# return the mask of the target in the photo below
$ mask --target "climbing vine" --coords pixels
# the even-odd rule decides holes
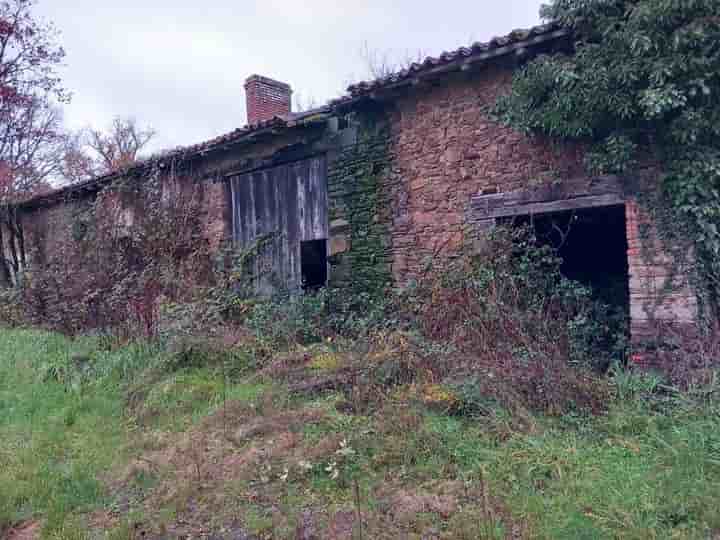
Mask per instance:
[[[388,202],[383,199],[383,175],[387,172],[391,159],[389,155],[389,136],[387,124],[379,113],[365,112],[359,120],[357,143],[346,148],[333,163],[329,172],[329,194],[333,204],[330,210],[331,220],[340,219],[347,221],[352,248],[340,257],[344,259],[341,264],[347,264],[352,274],[345,279],[355,292],[381,296],[390,279],[388,248],[385,243],[389,233],[382,214]],[[339,284],[340,279],[334,279],[335,283]]]
[[[134,335],[151,335],[155,332],[161,302],[181,299],[189,295],[194,285],[208,281],[211,270],[210,251],[202,236],[201,207],[202,185],[160,170],[151,172],[140,183],[134,178],[121,179],[91,197],[67,202],[63,211],[49,214],[55,216],[51,221],[28,233],[28,244],[34,265],[19,295],[25,317],[31,323],[48,325],[68,333],[92,329],[124,328]]]
[[[541,133],[562,140],[579,140],[589,145],[586,163],[588,170],[629,176],[647,168],[657,171],[649,185],[641,186],[652,193],[662,219],[659,227],[675,240],[691,241],[703,292],[716,311],[720,294],[720,19],[717,0],[554,0],[541,9],[542,16],[570,29],[574,40],[572,53],[538,57],[515,74],[510,91],[497,102],[496,112],[503,121],[526,132]]]

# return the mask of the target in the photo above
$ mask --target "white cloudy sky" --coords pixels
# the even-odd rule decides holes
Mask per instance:
[[[388,51],[400,58],[420,51],[432,55],[538,23],[539,0],[177,0],[38,0],[37,13],[56,24],[67,52],[64,76],[68,88],[74,92],[73,102],[65,111],[66,122],[73,128],[106,125],[114,115],[132,116],[158,130],[156,149],[196,143],[245,124],[243,81],[249,74],[258,73],[289,82],[302,102],[312,100],[321,103],[342,93],[347,83],[364,77],[367,70],[361,52],[365,43],[373,50]]]

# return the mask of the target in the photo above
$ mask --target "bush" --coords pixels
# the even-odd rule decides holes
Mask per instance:
[[[430,341],[452,345],[456,350],[455,360],[444,363],[445,377],[450,373],[459,380],[473,376],[476,388],[472,391],[510,407],[515,403],[534,409],[559,414],[575,409],[597,412],[603,409],[609,396],[608,385],[596,374],[621,357],[626,341],[625,320],[607,306],[592,298],[592,290],[563,277],[560,272],[561,261],[551,247],[538,245],[530,229],[499,228],[488,238],[488,248],[482,259],[460,260],[442,272],[429,274],[404,292],[404,302],[413,309],[419,330]],[[477,406],[469,402],[468,407],[472,410]],[[481,407],[481,400],[473,399]]]
[[[284,348],[315,343],[327,338],[340,337],[350,339],[366,337],[375,330],[393,325],[394,321],[390,315],[389,302],[366,293],[355,295],[339,289],[327,288],[311,293],[296,295],[286,292],[280,293],[269,299],[256,301],[249,307],[245,316],[239,320],[259,339],[272,348]]]
[[[276,347],[287,347],[299,344],[306,344],[321,341],[326,330],[327,310],[327,290],[322,290],[315,294],[301,295],[296,296],[285,293],[280,294],[266,301],[257,302],[250,310],[244,321],[245,326],[254,334],[257,339]]]
[[[625,317],[593,297],[589,288],[563,277],[559,270],[562,261],[551,247],[538,244],[531,230],[524,228],[498,228],[489,236],[487,249],[482,258],[463,259],[440,274],[431,274],[406,292],[407,303],[414,306],[423,334],[432,339],[451,342],[462,350],[485,355],[507,354],[519,359],[533,360],[550,354],[563,356],[568,364],[605,370],[612,361],[620,359],[626,346],[627,324]]]
[[[16,327],[22,325],[25,321],[22,306],[22,295],[20,290],[15,288],[7,289],[0,288],[0,326]]]

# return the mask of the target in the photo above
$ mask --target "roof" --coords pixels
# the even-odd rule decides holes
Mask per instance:
[[[412,64],[406,68],[384,77],[351,85],[347,89],[347,94],[320,107],[299,113],[292,113],[286,117],[276,117],[268,121],[243,127],[201,143],[168,151],[141,161],[125,169],[61,188],[27,200],[20,205],[30,207],[53,203],[75,193],[96,191],[119,177],[174,159],[193,157],[244,141],[252,140],[265,134],[274,134],[285,129],[326,119],[341,107],[347,107],[380,91],[412,84],[420,78],[440,75],[463,70],[486,61],[568,36],[570,31],[554,23],[516,30],[507,35],[494,38],[487,42],[480,42],[432,57],[428,57],[421,62]]]
[[[351,85],[347,90],[351,98],[366,95],[378,90],[396,86],[406,83],[410,83],[416,78],[424,75],[446,73],[455,69],[462,70],[474,64],[560,38],[568,36],[570,31],[554,22],[525,29],[517,29],[502,37],[496,37],[487,42],[476,42],[469,46],[459,48],[449,52],[444,52],[436,57],[429,56],[421,62],[413,63],[406,68],[384,77]]]
[[[160,153],[139,161],[126,168],[103,175],[81,182],[72,184],[38,195],[20,203],[20,207],[36,207],[54,203],[72,195],[93,192],[98,190],[117,179],[132,173],[141,171],[173,160],[198,156],[220,149],[225,146],[253,140],[265,134],[275,134],[287,128],[308,124],[326,119],[333,109],[329,104],[321,107],[298,113],[292,113],[285,118],[279,117],[260,123],[239,128],[209,140],[193,145],[181,147]]]

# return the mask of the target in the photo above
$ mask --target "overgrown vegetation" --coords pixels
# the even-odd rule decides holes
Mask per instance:
[[[538,58],[516,73],[510,93],[499,101],[497,111],[504,120],[516,128],[565,140],[582,141],[590,146],[587,162],[588,169],[646,179],[642,189],[654,196],[646,197],[644,204],[656,212],[669,245],[680,246],[680,264],[687,253],[683,247],[690,241],[705,299],[716,309],[720,271],[720,116],[720,22],[716,0],[555,0],[543,8],[543,16],[573,30],[574,54]]]
[[[383,538],[433,534],[438,538],[708,537],[719,530],[720,433],[716,401],[663,389],[658,378],[618,371],[608,387],[607,414],[596,416],[573,412],[552,418],[520,408],[509,409],[483,394],[471,380],[454,386],[437,383],[372,383],[385,397],[373,395],[373,407],[362,409],[365,381],[340,389],[292,391],[293,386],[319,374],[339,375],[360,351],[337,343],[298,347],[267,360],[263,369],[251,368],[229,377],[223,367],[231,358],[205,351],[201,366],[182,364],[182,355],[146,345],[115,346],[101,338],[70,339],[40,332],[2,330],[0,451],[5,465],[0,472],[0,530],[36,520],[42,538],[138,537],[162,538],[213,533],[221,537],[296,538],[303,534],[329,538],[360,537]],[[384,350],[374,344],[367,361]],[[282,368],[293,365],[294,376]]]
[[[0,531],[35,526],[42,538],[158,538],[207,535],[260,538],[498,538],[657,537],[702,538],[718,532],[720,457],[715,344],[705,343],[671,353],[685,356],[683,369],[666,376],[632,373],[622,367],[625,328],[585,288],[560,276],[558,258],[550,247],[538,245],[528,229],[499,229],[488,240],[489,258],[462,261],[407,288],[381,298],[329,290],[300,297],[255,298],[249,252],[225,254],[205,286],[172,296],[165,291],[152,296],[152,317],[106,324],[92,336],[67,337],[38,331],[0,329],[0,454],[7,465],[0,472]],[[22,304],[3,308],[4,324],[23,321]]]
[[[212,261],[206,243],[200,233],[200,210],[201,186],[191,182],[181,182],[173,170],[169,175],[156,170],[142,185],[130,178],[125,182],[118,182],[91,199],[75,203],[74,211],[61,219],[29,234],[27,245],[38,264],[36,269],[26,276],[18,293],[26,319],[29,323],[45,325],[69,334],[89,330],[123,332],[130,336],[152,337],[156,334],[160,303],[175,301],[189,301],[199,286],[211,284]],[[45,251],[45,236],[53,234],[53,250]]]
[[[31,273],[12,272],[13,287],[0,293],[0,535],[54,539],[206,537],[257,538],[708,538],[720,534],[720,407],[718,381],[719,343],[703,334],[656,352],[657,374],[626,369],[627,317],[590,289],[562,276],[558,253],[522,228],[498,228],[488,236],[482,259],[458,258],[401,290],[386,290],[385,267],[375,261],[382,226],[375,218],[375,185],[387,159],[384,137],[367,141],[373,160],[357,170],[352,155],[341,177],[361,178],[370,192],[346,194],[350,227],[364,229],[364,240],[353,241],[357,286],[298,295],[279,290],[272,298],[257,296],[257,259],[272,239],[262,238],[245,250],[210,248],[201,208],[207,185],[190,181],[190,164],[180,159],[145,163],[142,171],[72,205],[73,210],[43,230],[26,231],[28,256],[40,263]],[[712,301],[719,271],[717,117],[719,28],[712,1],[555,1],[545,15],[572,27],[580,41],[575,56],[537,59],[520,72],[498,112],[515,126],[593,145],[588,164],[591,169],[625,174],[648,164],[665,172],[656,191],[681,226],[672,229],[692,235]],[[55,249],[42,250],[51,232]],[[22,329],[42,325],[51,331]]]

